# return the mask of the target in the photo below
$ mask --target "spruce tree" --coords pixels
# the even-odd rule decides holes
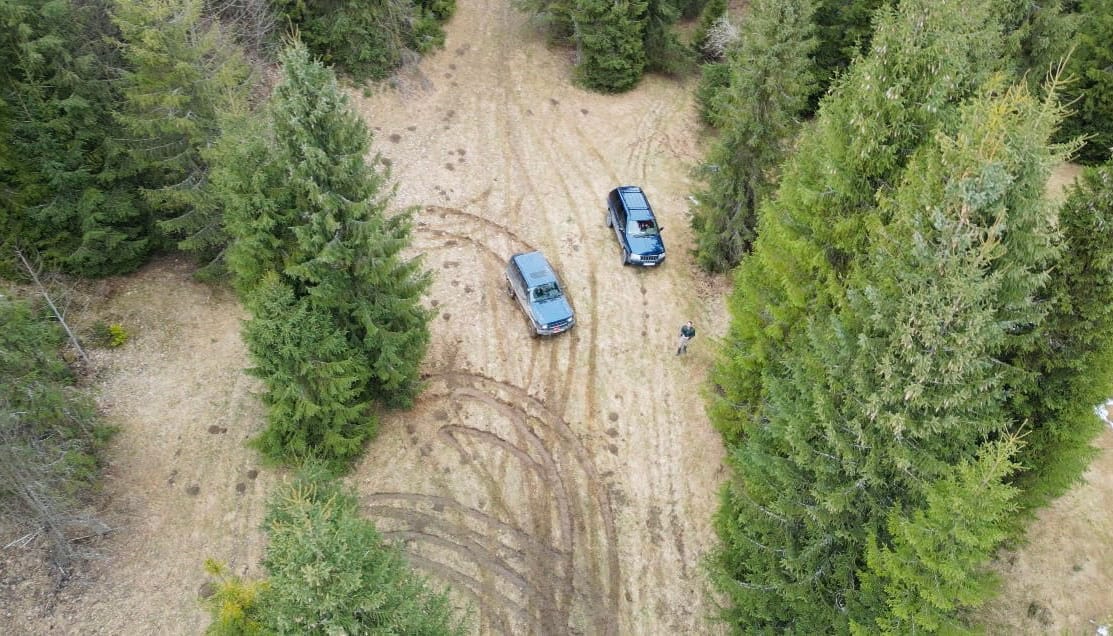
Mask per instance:
[[[226,203],[226,227],[233,240],[226,260],[240,292],[250,299],[253,317],[245,332],[258,360],[265,360],[268,338],[282,337],[296,344],[275,364],[258,364],[258,373],[267,380],[271,404],[294,404],[287,411],[272,409],[272,429],[262,439],[281,442],[294,455],[302,455],[305,449],[286,440],[313,439],[314,455],[329,461],[352,457],[354,440],[370,435],[371,425],[360,427],[357,420],[370,417],[369,405],[409,406],[420,387],[418,368],[428,343],[428,313],[418,304],[429,280],[418,261],[403,258],[401,252],[409,243],[410,213],[386,215],[391,193],[385,174],[379,174],[364,161],[371,141],[366,126],[350,108],[331,71],[311,59],[305,47],[297,43],[282,54],[283,80],[276,88],[268,112],[269,122],[262,128],[249,119],[220,143],[244,142],[220,156],[242,162],[213,171],[214,195]],[[297,331],[314,330],[318,335],[276,332],[284,311],[300,317]],[[322,349],[335,364],[317,365],[305,356],[314,349]],[[280,430],[293,427],[317,430],[301,434]],[[287,372],[290,367],[300,369],[303,377]],[[302,383],[316,387],[303,395]],[[264,281],[268,292],[257,298]],[[320,437],[327,430],[336,437]],[[275,443],[272,454],[282,454]]]
[[[672,0],[647,0],[646,8],[643,46],[646,58],[645,70],[671,75],[680,75],[694,65],[694,56],[691,50],[680,42],[674,26],[680,15],[680,8],[674,5]]]
[[[1090,442],[1103,429],[1100,420],[1093,415],[1093,407],[1109,398],[1109,387],[1113,385],[1113,305],[1108,301],[1113,293],[1113,247],[1107,239],[1113,219],[1113,163],[1085,170],[1071,189],[1058,215],[1062,234],[1061,255],[1039,300],[1048,309],[1037,340],[1020,361],[1037,375],[1014,403],[1015,420],[1022,423],[1028,445],[1019,457],[1024,468],[1017,482],[1023,491],[1019,501],[1026,509],[1042,505],[1078,481],[1096,452]]]
[[[334,320],[367,354],[374,380],[367,387],[373,397],[393,406],[408,406],[418,389],[418,368],[428,342],[427,315],[418,302],[428,283],[428,275],[420,270],[419,261],[402,259],[401,252],[409,243],[410,223],[409,212],[387,217],[386,210],[391,192],[387,187],[385,174],[379,174],[364,161],[371,141],[364,122],[351,110],[330,71],[309,60],[307,52],[299,46],[283,57],[285,80],[276,90],[273,117],[279,152],[286,161],[285,179],[294,196],[300,216],[292,226],[288,253],[283,271],[299,294],[309,294],[318,309],[331,313]]]
[[[151,208],[155,210],[163,230],[182,239],[178,246],[195,252],[210,263],[223,248],[218,210],[204,195],[209,169],[202,152],[219,136],[220,114],[239,109],[246,100],[248,69],[239,50],[222,32],[218,22],[203,19],[201,0],[116,0],[112,17],[121,34],[121,48],[126,64],[121,83],[125,102],[118,116],[129,136],[128,153],[132,169]]]
[[[699,203],[692,221],[697,237],[697,261],[708,271],[724,271],[737,265],[749,250],[756,235],[757,209],[773,188],[780,162],[785,157],[814,84],[811,54],[814,45],[811,0],[755,0],[741,29],[740,45],[729,54],[726,64],[729,82],[726,88],[717,93],[710,106],[721,132],[703,168],[707,187],[696,195]]]
[[[882,10],[871,54],[855,65],[828,99],[806,134],[799,138],[792,158],[784,164],[780,188],[760,211],[754,252],[737,275],[729,304],[734,318],[726,339],[727,352],[714,380],[723,398],[712,404],[713,420],[730,442],[750,420],[749,410],[761,404],[760,383],[767,362],[775,359],[780,346],[803,324],[802,318],[809,310],[822,315],[844,300],[843,279],[855,253],[862,249],[867,229],[876,215],[876,196],[892,189],[916,147],[934,134],[938,126],[954,116],[957,102],[972,94],[1003,62],[1001,36],[983,4],[966,5],[961,11],[952,6],[917,0],[903,4],[901,13]],[[764,239],[771,242],[770,248],[758,249]]]
[[[875,533],[870,535],[866,556],[867,570],[861,573],[864,596],[878,595],[868,605],[867,624],[852,623],[851,631],[856,634],[961,633],[969,630],[960,620],[959,609],[981,606],[995,591],[996,577],[986,568],[976,567],[1006,538],[1009,518],[1015,508],[1016,489],[1007,483],[1008,478],[1018,467],[1014,460],[1018,443],[1013,437],[982,447],[975,461],[962,460],[953,473],[928,486],[924,504],[908,513],[895,505],[888,513],[885,528],[890,545],[883,545]]]
[[[721,585],[734,602],[730,619],[771,628],[822,629],[825,624],[846,630],[849,620],[871,625],[889,612],[889,604],[859,592],[869,537],[874,536],[883,551],[891,538],[884,522],[894,507],[907,511],[924,505],[928,485],[946,480],[963,461],[973,462],[984,440],[1007,432],[1009,388],[1024,380],[1027,370],[1002,363],[1018,340],[1028,337],[1016,327],[1040,323],[1044,309],[1031,301],[1046,280],[1046,269],[1057,254],[1054,212],[1042,203],[1042,186],[1055,156],[1047,144],[1059,112],[1032,99],[1023,86],[1007,90],[995,82],[914,154],[893,194],[882,194],[864,246],[848,265],[844,304],[825,314],[807,314],[761,379],[763,401],[730,457],[735,474],[717,522],[725,544],[717,560]],[[956,555],[949,566],[972,576],[991,555],[1003,523]],[[968,602],[956,592],[953,610]]]
[[[282,272],[286,265],[291,239],[289,229],[299,218],[297,197],[286,178],[286,160],[278,155],[270,109],[256,115],[245,113],[224,118],[220,137],[212,147],[206,151],[205,158],[212,167],[206,190],[207,199],[213,201],[221,216],[221,235],[215,235],[212,239],[225,241],[224,260],[235,287],[243,298],[250,293],[270,271]]]
[[[268,502],[265,526],[269,539],[263,563],[269,576],[264,581],[249,582],[224,574],[209,605],[215,620],[206,633],[215,634],[404,634],[445,636],[465,633],[463,623],[454,616],[447,594],[432,587],[426,579],[413,571],[398,548],[388,543],[361,513],[358,499],[348,490],[314,472],[308,471],[293,483],[285,486]],[[210,562],[207,569],[220,577],[223,568]]]
[[[576,74],[579,81],[587,88],[602,92],[622,92],[630,89],[640,80],[646,66],[646,55],[644,44],[646,0],[574,0],[572,12],[578,56]]]
[[[1047,309],[1037,301],[1059,252],[1054,211],[1042,198],[1050,164],[1061,158],[1048,141],[1061,113],[999,77],[988,76],[1004,43],[984,5],[951,6],[912,1],[880,20],[872,54],[855,66],[823,106],[816,124],[804,133],[775,198],[762,209],[755,251],[739,268],[731,304],[731,336],[715,375],[720,393],[711,415],[726,437],[734,478],[725,490],[715,526],[723,542],[712,561],[713,578],[729,600],[723,617],[750,630],[845,631],[852,625],[882,625],[892,610],[886,596],[861,591],[871,537],[877,550],[905,552],[911,536],[934,523],[927,498],[933,486],[955,479],[953,467],[975,462],[984,441],[1007,433],[1013,422],[1009,398],[1033,376],[1015,355],[1032,347]],[[973,577],[991,553],[1001,526],[994,523],[953,555],[949,565]],[[916,520],[914,529],[892,527],[887,522],[895,510]],[[975,598],[950,589],[954,611]]]
[[[816,25],[817,45],[815,56],[818,85],[812,95],[812,106],[817,105],[820,98],[850,66],[852,60],[869,51],[873,34],[874,16],[879,9],[895,7],[898,3],[894,0],[820,0],[817,4],[815,16]]]
[[[1078,19],[1077,46],[1071,57],[1069,68],[1075,83],[1067,88],[1068,94],[1074,101],[1071,107],[1073,112],[1064,125],[1064,137],[1069,138],[1080,135],[1088,137],[1079,155],[1080,160],[1090,165],[1106,162],[1113,156],[1113,47],[1109,46],[1113,38],[1113,0],[1082,0],[1079,7]]]
[[[363,352],[349,341],[344,331],[334,325],[329,314],[316,310],[308,297],[295,298],[293,290],[281,281],[277,273],[271,271],[250,295],[247,303],[253,317],[244,326],[244,337],[255,365],[250,371],[268,384],[262,400],[268,407],[268,428],[254,443],[271,459],[295,462],[313,459],[325,462],[333,472],[339,472],[361,452],[363,443],[373,435],[377,426],[370,401],[363,388],[369,381],[370,375]]]
[[[0,87],[0,179],[6,191],[0,211],[0,240],[8,254],[14,241],[40,252],[50,267],[88,276],[100,276],[132,270],[144,261],[153,245],[154,224],[149,210],[139,196],[120,141],[128,137],[112,117],[121,100],[112,72],[123,64],[108,42],[116,36],[103,1],[84,3],[4,0],[0,5],[5,35],[0,39],[5,66]]]

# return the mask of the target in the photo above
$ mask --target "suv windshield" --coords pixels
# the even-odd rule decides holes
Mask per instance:
[[[556,282],[549,282],[533,288],[531,292],[533,300],[538,301],[550,300],[558,298],[562,295],[559,287]]]
[[[631,219],[627,225],[627,234],[631,236],[645,236],[658,235],[660,231],[652,219],[645,219],[637,220]]]

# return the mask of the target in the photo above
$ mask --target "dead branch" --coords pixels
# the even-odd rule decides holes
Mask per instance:
[[[64,315],[55,304],[47,288],[41,281],[39,277],[39,272],[31,264],[20,249],[16,248],[15,252],[21,262],[28,273],[31,277],[36,287],[49,306],[52,312],[58,321],[63,327],[69,338],[71,343],[81,358],[84,363],[88,364],[89,360],[76,335],[71,329],[65,319]]]

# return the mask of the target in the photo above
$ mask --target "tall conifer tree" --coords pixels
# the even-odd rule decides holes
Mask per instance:
[[[226,156],[243,158],[243,165],[219,170],[213,177],[218,196],[229,204],[226,210],[227,229],[234,240],[227,258],[239,291],[254,300],[252,325],[246,328],[250,346],[259,346],[258,369],[267,381],[273,404],[297,402],[299,391],[290,383],[301,374],[310,374],[300,381],[316,383],[304,405],[290,407],[304,427],[322,429],[310,434],[327,442],[317,447],[317,456],[328,460],[351,458],[344,450],[352,419],[371,416],[367,406],[374,402],[395,406],[409,406],[420,387],[418,369],[428,342],[427,313],[418,302],[429,281],[417,260],[404,259],[401,252],[409,243],[410,213],[386,216],[391,193],[386,179],[365,162],[371,139],[365,125],[350,108],[331,71],[312,59],[304,47],[297,43],[282,54],[283,81],[276,87],[269,110],[269,128],[253,128],[250,121],[228,140],[244,139],[244,131],[253,131],[257,138]],[[272,324],[280,307],[301,317],[304,328],[319,331],[319,336],[289,334],[290,328]],[[271,360],[258,340],[271,334],[288,340],[290,351],[274,353],[284,358]],[[272,430],[290,426],[290,417],[272,408]],[[313,363],[312,350],[319,348],[331,363]],[[300,456],[302,449],[291,446],[289,450]],[[320,438],[327,429],[335,438]],[[301,439],[284,433],[279,439]],[[265,280],[269,291],[258,290]],[[343,347],[334,339],[343,336]]]
[[[576,71],[579,81],[589,89],[605,92],[620,92],[631,89],[640,79],[646,66],[646,55],[644,47],[645,17],[648,0],[574,0],[572,15],[575,28],[574,36],[579,58]]]
[[[1113,154],[1113,48],[1109,44],[1113,39],[1113,0],[1081,0],[1078,7],[1078,18],[1077,47],[1071,57],[1069,69],[1076,82],[1067,89],[1074,101],[1072,112],[1065,125],[1066,136],[1085,135],[1088,139],[1080,154],[1080,160],[1091,165],[1109,161]]]
[[[23,246],[37,249],[51,266],[82,275],[99,276],[132,270],[144,261],[152,246],[153,222],[148,209],[140,199],[120,141],[128,136],[112,118],[121,98],[111,71],[123,64],[107,43],[116,36],[104,3],[98,0],[86,3],[1,0],[0,9],[4,35],[0,39],[5,66],[0,85],[0,176],[5,192],[0,202],[0,239],[6,247],[17,238]]]
[[[1020,458],[1024,468],[1018,481],[1023,490],[1019,503],[1029,508],[1045,504],[1051,497],[1058,496],[1079,479],[1096,452],[1090,442],[1101,430],[1101,424],[1091,409],[1108,398],[1113,381],[1113,296],[1113,247],[1108,238],[1113,219],[1113,163],[1087,169],[1070,189],[1059,214],[1063,237],[1061,255],[1039,300],[1048,310],[1037,339],[1020,361],[1036,374],[1014,402],[1014,420],[1022,424],[1028,443]]]
[[[1005,434],[1012,422],[1007,398],[1033,376],[1015,357],[1032,346],[1047,309],[1036,301],[1059,254],[1056,214],[1042,196],[1050,165],[1061,157],[1048,143],[1060,111],[987,74],[1002,41],[1000,32],[977,5],[956,6],[912,0],[880,22],[872,54],[855,67],[823,107],[815,127],[808,130],[772,204],[763,209],[755,253],[741,265],[732,304],[732,335],[716,377],[722,390],[712,416],[726,435],[735,477],[725,490],[715,525],[724,543],[713,560],[713,574],[729,601],[726,619],[755,630],[844,631],[852,625],[889,626],[891,617],[923,610],[921,628],[983,598],[960,586],[921,591],[940,603],[912,610],[894,603],[892,593],[926,578],[878,566],[886,594],[862,593],[869,543],[881,554],[913,554],[941,522],[931,496],[963,497],[956,510],[976,511],[978,492],[1001,494],[993,519],[1009,517],[1008,488],[999,480],[981,491],[954,473],[954,465],[973,465],[986,439]],[[978,534],[948,556],[947,573],[976,573],[1001,536],[1002,523],[981,524],[971,517],[967,527]],[[918,564],[930,578],[931,563]]]
[[[219,211],[204,197],[209,168],[202,155],[219,134],[220,114],[240,109],[246,98],[249,70],[236,46],[222,33],[218,22],[203,19],[201,0],[116,0],[112,18],[120,30],[123,55],[127,64],[121,82],[125,102],[118,118],[129,134],[128,152],[131,166],[147,200],[160,220],[162,229],[183,239],[179,246],[197,253],[209,262],[223,249]]]
[[[729,54],[726,63],[729,75],[729,85],[717,94],[711,106],[721,131],[704,167],[707,187],[697,195],[699,204],[692,222],[697,234],[697,258],[701,266],[711,271],[724,271],[737,265],[749,250],[756,236],[757,209],[773,189],[779,165],[785,156],[814,85],[812,51],[815,46],[811,0],[755,0],[741,28],[740,45]]]
[[[815,122],[799,140],[792,159],[785,163],[781,186],[759,215],[757,243],[746,268],[739,270],[730,302],[733,319],[727,338],[728,349],[715,380],[724,398],[712,405],[716,424],[731,441],[750,418],[751,410],[761,404],[760,381],[767,363],[802,324],[802,317],[808,310],[822,314],[844,301],[843,279],[855,253],[862,249],[866,231],[876,216],[876,196],[892,190],[914,149],[954,114],[956,102],[968,96],[1002,64],[1000,32],[981,3],[958,8],[952,5],[916,0],[903,4],[901,14],[884,10],[873,43],[873,52],[854,66],[822,108]],[[772,242],[769,248],[757,249],[764,239]]]

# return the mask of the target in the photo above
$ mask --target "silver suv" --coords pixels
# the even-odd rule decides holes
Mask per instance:
[[[509,260],[506,272],[506,285],[508,296],[516,299],[528,318],[535,335],[554,335],[570,329],[575,325],[574,312],[552,267],[541,253],[535,252],[514,254]]]

